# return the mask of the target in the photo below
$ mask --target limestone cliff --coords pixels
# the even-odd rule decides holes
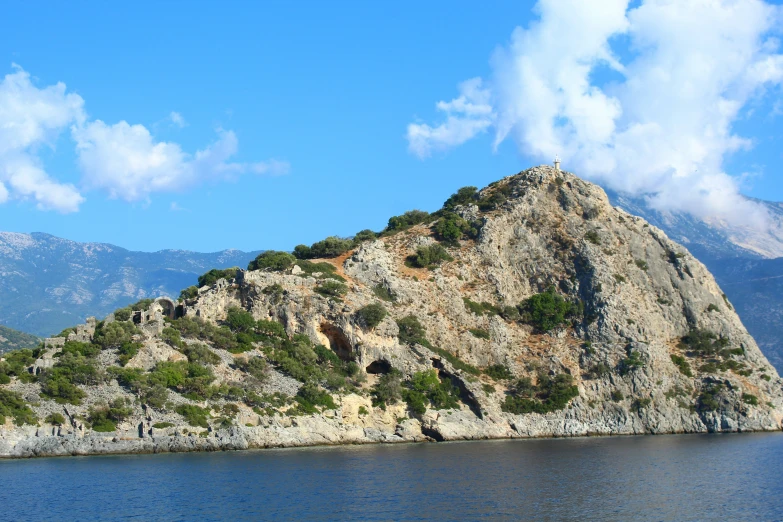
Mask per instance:
[[[93,357],[99,376],[79,386],[85,396],[79,400],[51,399],[52,365],[63,343],[36,352],[39,378],[11,376],[2,388],[26,400],[38,424],[24,424],[22,414],[5,413],[5,425],[0,428],[0,455],[11,456],[201,450],[322,444],[615,434],[779,430],[783,421],[783,381],[764,357],[707,269],[660,230],[611,205],[601,188],[549,167],[536,167],[496,182],[467,200],[454,200],[445,213],[362,242],[340,256],[237,273],[234,278],[200,288],[178,304],[161,301],[142,314],[111,316],[97,326],[103,348],[77,357]],[[133,329],[136,351],[106,341],[110,322],[134,322],[144,323]],[[166,364],[188,366],[187,385],[162,378]],[[114,430],[103,434],[92,429],[101,422],[116,399]],[[361,311],[375,303],[373,321]],[[451,220],[458,232],[436,223]],[[219,328],[233,312],[231,328]]]

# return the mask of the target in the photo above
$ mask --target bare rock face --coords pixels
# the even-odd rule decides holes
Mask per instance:
[[[241,407],[242,426],[205,432],[186,444],[174,436],[185,424],[176,413],[154,412],[172,424],[165,435],[130,447],[126,440],[118,452],[285,446],[371,442],[658,433],[779,430],[783,421],[783,382],[758,348],[706,268],[660,230],[611,205],[601,188],[549,167],[536,167],[493,184],[479,192],[481,199],[503,193],[489,209],[469,204],[450,209],[481,231],[448,246],[449,260],[422,269],[407,260],[420,248],[438,243],[432,225],[437,219],[363,243],[343,257],[316,261],[330,263],[347,288],[341,299],[323,296],[324,276],[296,267],[282,271],[240,271],[233,281],[222,280],[182,305],[184,316],[220,324],[233,306],[249,311],[255,320],[281,322],[289,336],[300,334],[329,349],[341,359],[358,363],[361,379],[354,390],[335,394],[337,409],[293,417]],[[423,412],[403,402],[374,408],[369,391],[394,368],[404,381],[432,368],[459,391],[459,407],[438,410],[427,404]],[[0,428],[0,454],[13,455],[80,453],[73,440],[35,444],[17,430]],[[553,294],[572,305],[567,318],[552,326],[537,321],[530,297]],[[536,387],[560,379],[577,389],[557,407],[540,407],[547,399],[535,394]],[[215,372],[225,384],[249,382],[233,361],[243,358],[213,347],[220,356]],[[134,358],[132,366],[147,369],[156,361],[177,359],[152,340]],[[264,393],[296,394],[297,384],[274,368]],[[372,303],[381,303],[389,314],[373,328],[367,328],[357,311]],[[404,318],[414,318],[423,327],[424,337],[405,344],[399,339]],[[111,442],[89,440],[94,452],[112,452]],[[142,414],[128,423],[146,422]],[[253,356],[268,357],[261,348]],[[221,403],[210,405],[216,413]]]

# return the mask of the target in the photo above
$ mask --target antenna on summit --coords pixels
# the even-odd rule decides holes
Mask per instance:
[[[560,164],[561,162],[558,154],[555,156],[554,165],[555,167],[558,172],[562,169],[560,169]]]

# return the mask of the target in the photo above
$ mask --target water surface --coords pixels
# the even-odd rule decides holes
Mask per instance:
[[[362,446],[134,456],[48,458],[0,462],[0,519],[14,520],[73,519],[88,520],[131,519],[154,520],[252,520],[273,518],[307,520],[457,520],[500,519],[579,520],[783,520],[783,481],[779,475],[783,458],[783,433],[766,434],[649,436]]]

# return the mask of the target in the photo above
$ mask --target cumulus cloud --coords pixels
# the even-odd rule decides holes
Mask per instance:
[[[57,182],[43,169],[37,155],[38,149],[43,146],[53,147],[57,136],[72,123],[81,123],[85,118],[82,98],[74,93],[66,93],[65,85],[60,83],[40,89],[33,84],[28,73],[15,66],[15,72],[7,75],[0,82],[0,204],[11,198],[33,200],[40,209],[55,210],[65,213],[76,211],[84,199],[76,188],[71,184]]]
[[[40,88],[33,84],[29,74],[15,65],[16,70],[0,81],[0,204],[12,199],[34,200],[40,209],[55,210],[65,213],[77,211],[85,199],[73,184],[59,182],[45,171],[38,153],[42,146],[53,147],[59,136],[69,129],[76,148],[78,166],[82,172],[81,184],[82,190],[101,190],[111,197],[129,201],[146,200],[152,193],[182,191],[202,182],[229,179],[245,173],[280,175],[289,172],[289,163],[280,160],[252,163],[241,163],[229,161],[238,153],[238,141],[234,131],[218,129],[215,141],[192,154],[185,151],[176,143],[156,140],[145,126],[124,121],[108,124],[100,120],[90,120],[84,110],[84,100],[75,93],[68,93],[63,83]],[[187,124],[181,114],[173,111],[168,117],[173,125],[183,127]]]
[[[442,151],[462,144],[490,127],[493,121],[493,111],[490,102],[490,91],[482,87],[482,79],[474,78],[464,82],[459,85],[460,96],[448,102],[439,101],[436,105],[436,109],[446,114],[446,121],[435,127],[422,123],[413,123],[408,126],[407,137],[409,144],[409,150],[421,158],[427,157],[434,151]]]
[[[97,120],[81,127],[73,127],[72,134],[77,144],[78,161],[84,176],[84,183],[88,188],[105,190],[110,197],[133,201],[147,198],[151,193],[181,191],[203,181],[226,179],[248,172],[264,172],[282,169],[283,162],[267,163],[236,163],[228,160],[238,152],[238,141],[234,132],[218,129],[218,138],[208,146],[192,155],[185,153],[177,143],[156,141],[144,125],[131,125],[124,121],[111,125]]]
[[[496,51],[491,60],[493,75],[484,83],[489,94],[491,121],[484,129],[494,129],[496,146],[511,138],[524,154],[548,162],[559,152],[567,168],[618,191],[647,196],[651,205],[662,210],[684,210],[702,217],[715,216],[746,224],[759,223],[766,219],[763,210],[739,196],[740,179],[723,172],[724,159],[734,151],[751,147],[753,141],[735,134],[731,127],[750,100],[765,96],[771,87],[783,82],[783,56],[774,32],[780,30],[781,9],[759,0],[644,0],[630,8],[627,0],[584,2],[580,0],[540,0],[536,7],[539,18],[526,28],[515,28],[509,43]],[[427,134],[412,140],[409,132],[411,151],[454,147],[462,141],[445,142]],[[457,113],[452,127],[470,123],[471,118]]]

